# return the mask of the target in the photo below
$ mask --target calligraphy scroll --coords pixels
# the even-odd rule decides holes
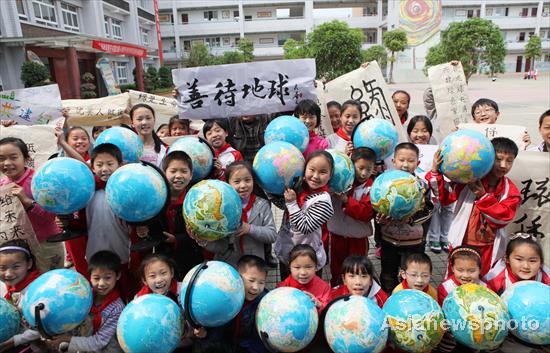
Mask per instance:
[[[334,133],[331,123],[330,118],[326,104],[326,84],[319,80],[316,80],[316,90],[315,88],[317,99],[316,101],[319,106],[321,110],[321,124],[317,127],[316,131],[317,135],[324,137]]]
[[[21,139],[26,143],[30,157],[27,162],[27,166],[34,169],[38,168],[48,160],[50,156],[57,152],[57,140],[54,134],[55,126],[49,125],[35,125],[31,126],[15,125],[9,127],[0,129],[0,138],[9,137],[16,137]]]
[[[5,91],[0,92],[0,120],[14,120],[19,124],[25,125],[46,124],[50,121],[55,119],[61,117],[61,100],[58,84]]]
[[[147,104],[153,108],[155,112],[156,122],[157,126],[163,123],[168,123],[169,119],[173,116],[178,114],[177,100],[173,98],[161,96],[134,90],[129,90],[130,107],[135,105],[141,103]]]
[[[129,118],[124,114],[129,106],[129,93],[125,93],[101,98],[89,99],[81,99],[63,100],[62,103],[63,108],[67,109],[69,116],[67,121],[68,125],[91,126],[105,126],[118,125],[122,123],[129,124]]]
[[[525,150],[525,145],[522,139],[527,127],[521,126],[511,125],[489,124],[465,123],[467,124],[460,124],[458,129],[465,129],[474,130],[484,134],[487,138],[491,140],[496,137],[506,137],[514,141],[520,150]]]
[[[12,195],[11,190],[14,184],[12,183],[0,187],[0,245],[8,241],[18,239],[26,240],[33,243],[37,244],[36,237],[30,221],[22,204],[17,196]]]

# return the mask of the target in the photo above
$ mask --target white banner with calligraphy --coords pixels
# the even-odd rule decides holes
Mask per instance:
[[[4,91],[0,92],[0,120],[14,120],[19,124],[25,125],[46,124],[50,121],[61,117],[61,99],[58,84]]]
[[[124,113],[129,109],[129,104],[130,98],[128,93],[120,94],[101,98],[87,99],[80,99],[62,100],[63,109],[67,109],[69,116],[67,122],[69,126],[106,126],[117,125],[122,123],[129,124],[130,122]]]
[[[207,119],[237,117],[245,115],[253,115],[278,112],[293,111],[299,100],[308,99],[316,100],[314,82],[316,74],[315,59],[298,59],[296,60],[283,60],[198,67],[172,70],[173,81],[180,94],[178,103],[181,117],[191,119]]]
[[[491,140],[496,137],[505,137],[510,139],[514,141],[520,150],[525,150],[525,145],[522,140],[526,130],[525,126],[510,125],[490,124],[484,124],[468,123],[466,124],[460,124],[458,129],[468,129],[477,131],[485,135],[489,139]]]
[[[11,190],[14,184],[12,183],[0,187],[0,245],[8,241],[18,239],[25,240],[33,244],[38,244],[33,228],[25,210],[18,197],[13,195],[12,194]]]
[[[550,173],[550,154],[543,152],[520,151],[514,162],[513,167],[508,175],[520,191],[522,199],[522,202],[516,213],[515,219],[507,228],[507,233],[511,234],[515,232],[524,232],[533,234],[540,242],[542,246],[546,264],[550,265],[550,185],[549,181]]]
[[[178,115],[178,111],[177,102],[175,98],[161,96],[134,90],[129,90],[130,104],[130,108],[135,105],[141,103],[147,104],[153,108],[155,112],[156,122],[157,126],[163,123],[168,123],[169,119],[174,115]]]
[[[6,128],[2,127],[0,130],[0,138],[9,137],[16,137],[22,139],[26,144],[28,148],[30,157],[27,166],[34,169],[38,168],[47,161],[49,157],[58,151],[57,144],[57,139],[54,134],[55,126],[51,125],[36,125],[30,126],[14,125]]]
[[[408,141],[408,137],[406,132],[399,119],[398,115],[377,61],[369,62],[368,67],[362,67],[341,76],[331,81],[326,84],[326,99],[337,101],[342,104],[347,100],[353,99],[359,102],[362,108],[362,118],[382,118],[387,120],[394,125],[398,133],[400,142]]]
[[[321,124],[317,127],[316,132],[319,136],[325,137],[333,133],[334,133],[331,123],[329,114],[327,108],[326,103],[326,84],[319,80],[316,80],[316,93],[317,99],[316,101],[320,108],[321,112]]]

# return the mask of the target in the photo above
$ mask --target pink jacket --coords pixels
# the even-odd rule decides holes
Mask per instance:
[[[38,241],[42,242],[52,236],[62,232],[56,225],[54,220],[56,215],[45,210],[40,205],[36,204],[27,214],[30,220]],[[34,169],[27,168],[24,173],[19,179],[15,181],[16,184],[22,187],[26,194],[31,198],[33,198],[31,191],[31,183],[34,173]],[[6,185],[12,182],[6,175],[0,179],[0,186]]]
[[[309,143],[306,149],[303,154],[305,159],[313,152],[319,150],[325,150],[329,147],[328,142],[324,138],[319,136],[315,134],[315,132],[310,131],[309,138]]]

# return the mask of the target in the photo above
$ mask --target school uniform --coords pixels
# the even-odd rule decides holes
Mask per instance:
[[[339,128],[336,133],[331,134],[327,136],[326,141],[327,139],[328,146],[330,149],[334,149],[340,152],[345,153],[348,142],[352,141],[351,140],[351,137],[346,134],[343,130],[342,128]]]
[[[317,135],[314,131],[309,131],[309,142],[307,147],[305,151],[303,152],[304,158],[307,158],[312,153],[318,150],[326,150],[329,146],[329,145],[326,139]]]
[[[238,352],[256,353],[268,353],[259,336],[256,326],[255,314],[259,304],[262,299],[269,291],[265,290],[252,301],[245,300],[242,308],[235,318],[227,325],[230,329],[226,332],[228,341],[233,342],[233,346],[236,347]]]
[[[317,309],[320,314],[330,300],[331,288],[329,284],[316,275],[313,278],[310,282],[305,285],[301,284],[290,275],[284,280],[278,284],[277,283],[277,288],[282,287],[292,287],[311,294],[318,300],[321,302],[322,306]]]
[[[487,287],[500,295],[513,284],[521,280],[512,272],[512,271],[509,265],[502,258],[486,275],[484,279],[487,283]],[[543,283],[550,286],[550,269],[543,265],[539,271],[531,280]]]
[[[437,294],[438,298],[437,299],[441,307],[445,299],[449,294],[461,285],[460,283],[453,274],[443,281],[438,287]],[[487,285],[483,280],[477,280],[473,283],[487,287]]]
[[[371,286],[366,296],[370,299],[374,300],[380,308],[382,308],[388,297],[387,295],[376,281],[373,281]],[[342,296],[348,295],[351,293],[346,286],[342,284],[337,287],[333,288],[330,294],[330,301]]]

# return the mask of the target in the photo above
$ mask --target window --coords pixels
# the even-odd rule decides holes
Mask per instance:
[[[230,46],[231,41],[230,38],[231,37],[223,37],[223,46]]]
[[[78,15],[77,8],[74,6],[68,4],[62,3],[61,4],[62,12],[64,24],[64,28],[73,31],[79,31]]]
[[[464,10],[459,9],[455,10],[455,16],[458,17],[466,17],[467,13],[467,11],[465,10]]]
[[[33,0],[33,4],[34,14],[36,18],[36,23],[44,24],[49,26],[56,27],[57,25],[55,10],[55,8],[53,0]]]
[[[524,42],[525,40],[525,34],[527,33],[523,32],[520,32],[518,38],[518,42]]]
[[[212,48],[213,47],[220,47],[221,43],[220,41],[220,37],[214,37],[210,38],[205,38],[205,41],[206,45]]]
[[[272,15],[271,11],[260,11],[258,12],[257,13],[257,18],[267,18],[272,17]]]
[[[147,3],[146,5],[147,0],[139,0],[138,2],[138,6],[144,9],[147,9],[147,5],[146,7]]]
[[[181,20],[183,24],[188,24],[189,22],[189,17],[187,13],[182,13],[181,16]]]
[[[121,62],[116,62],[115,66],[116,70],[116,74],[117,80],[119,84],[124,84],[128,83],[127,70],[127,63]]]
[[[493,8],[486,8],[485,16],[488,17],[494,16],[493,15]]]
[[[122,40],[122,22],[118,20],[112,18],[110,19],[111,23],[111,32],[112,38],[120,40]]]
[[[142,44],[145,46],[149,46],[149,31],[147,29],[141,28],[140,29],[142,41]]]
[[[233,17],[238,18],[239,16],[239,11],[238,10],[234,10],[233,13]]]
[[[375,6],[369,6],[367,7],[363,7],[363,16],[376,16],[377,14],[377,7]]]
[[[260,38],[259,40],[259,44],[272,44],[274,43],[274,39],[272,38]]]
[[[251,21],[252,19],[252,15],[245,15],[245,21]]]
[[[544,61],[546,62],[550,62],[550,53],[546,54],[544,56]]]
[[[530,9],[526,8],[522,8],[522,10],[520,14],[521,17],[527,17],[528,15],[528,10]]]
[[[531,17],[537,17],[537,8],[535,7],[533,8],[531,8]]]
[[[104,20],[105,34],[108,39],[110,36],[110,26],[109,19],[106,15],[104,18]]]
[[[469,9],[471,10],[467,10],[467,17],[469,18],[476,17],[480,17],[480,11],[479,9],[475,10],[473,9]]]
[[[16,5],[18,13],[20,18],[25,19],[27,19],[27,17],[24,2],[23,4],[23,0],[16,0]]]
[[[191,41],[189,40],[185,40],[184,39],[183,44],[184,51],[189,51],[191,48]]]
[[[218,12],[216,11],[204,11],[204,20],[210,21],[219,19],[218,18]]]
[[[231,14],[230,10],[223,10],[222,13],[222,18],[225,19],[229,19]]]
[[[159,22],[162,23],[173,23],[173,15],[169,14],[159,14]]]

